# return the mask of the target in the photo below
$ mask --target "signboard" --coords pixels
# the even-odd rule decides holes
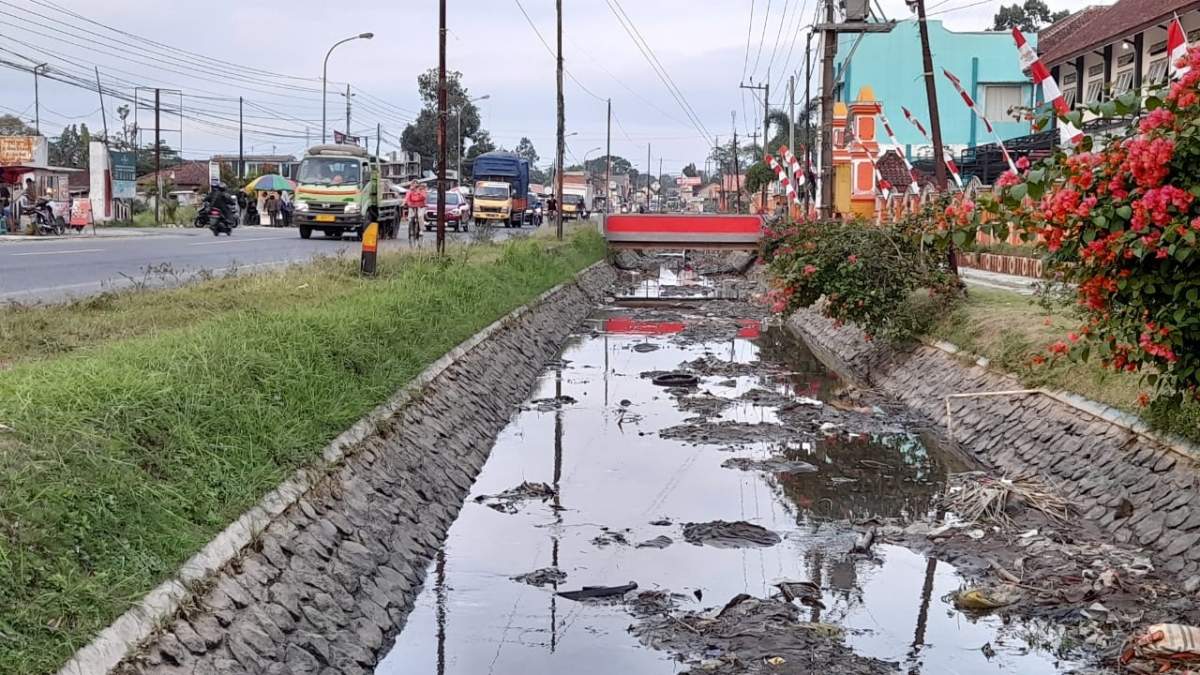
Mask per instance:
[[[335,130],[333,136],[335,144],[342,144],[357,145],[361,143],[361,137],[357,136],[351,136]]]
[[[114,199],[126,199],[133,200],[136,196],[136,154],[132,151],[112,151],[109,153],[112,166],[112,195]]]
[[[70,225],[82,227],[93,224],[92,213],[92,206],[90,200],[80,199],[72,202],[70,213]]]
[[[676,179],[678,187],[697,187],[701,186],[703,182],[700,177],[693,177],[681,176]]]
[[[210,161],[208,166],[209,180],[210,186],[215,186],[221,182],[220,170],[221,166],[219,162],[214,162]]]
[[[37,138],[29,136],[0,136],[0,166],[19,166],[34,163],[36,158],[36,146]]]

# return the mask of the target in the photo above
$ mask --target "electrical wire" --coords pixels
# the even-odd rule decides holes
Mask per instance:
[[[785,0],[781,18],[779,21],[779,26],[767,68],[768,78],[768,84],[770,75],[779,47],[780,40],[783,33],[783,29],[788,23],[787,19],[790,0]]]
[[[766,31],[770,14],[771,0],[768,0],[765,13],[763,19],[763,25],[756,55],[755,63],[751,72],[751,80],[757,74],[763,47],[765,40]]]
[[[747,26],[747,31],[746,46],[744,58],[742,75],[740,79],[745,81],[749,62],[749,55],[751,46],[755,4],[754,0],[751,0],[749,20]]]

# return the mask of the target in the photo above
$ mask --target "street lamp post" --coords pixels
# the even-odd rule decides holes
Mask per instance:
[[[489,99],[491,94],[486,94],[480,97],[473,98],[459,104],[457,110],[457,143],[456,147],[457,163],[457,178],[460,188],[462,185],[462,171],[461,173],[463,151],[462,146],[462,109],[465,104]]]
[[[359,39],[371,39],[375,36],[370,32],[366,32],[355,36],[344,39],[334,44],[328,51],[325,57],[323,67],[322,84],[323,88],[322,95],[322,143],[327,143],[327,107],[326,103],[327,93],[327,70],[329,57],[335,49],[342,44]],[[349,134],[349,128],[345,131]]]

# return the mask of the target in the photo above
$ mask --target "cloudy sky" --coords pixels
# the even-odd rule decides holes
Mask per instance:
[[[0,60],[19,64],[48,63],[53,75],[93,83],[95,65],[110,96],[105,105],[111,130],[117,128],[115,95],[133,98],[137,86],[182,90],[183,116],[163,115],[164,141],[181,148],[189,159],[237,151],[237,97],[246,99],[247,151],[300,153],[309,133],[315,142],[321,133],[321,62],[330,44],[350,35],[372,30],[376,38],[340,46],[329,61],[331,88],[354,87],[353,131],[373,130],[378,121],[392,144],[421,105],[416,92],[416,75],[437,63],[437,1],[216,0],[194,3],[135,0],[0,0]],[[568,71],[566,97],[569,161],[600,154],[605,138],[604,97],[614,101],[613,152],[644,166],[648,142],[655,167],[662,157],[664,172],[675,173],[690,160],[702,165],[710,138],[731,135],[731,111],[736,111],[740,134],[756,126],[761,103],[736,88],[743,75],[763,83],[770,67],[773,101],[782,101],[786,76],[802,68],[806,27],[813,22],[816,0],[564,0],[564,50]],[[554,61],[521,10],[553,46],[554,0],[448,0],[448,64],[462,73],[471,94],[491,96],[478,104],[496,143],[512,148],[522,136],[530,136],[546,163],[552,155],[555,124]],[[102,126],[97,92],[43,78],[40,86],[42,131],[56,136],[64,124],[86,122],[95,131]],[[986,29],[1001,1],[927,0],[931,19],[941,19],[953,30]],[[0,111],[33,120],[33,76],[0,66]],[[641,35],[700,123],[694,124],[662,82],[617,17],[613,5],[623,7],[628,25]],[[332,90],[328,99],[330,128],[344,128],[345,98]],[[889,19],[909,18],[903,0],[880,0]],[[1077,9],[1096,0],[1048,0],[1053,9]],[[176,110],[181,94],[163,94],[164,106]],[[139,111],[142,128],[153,128],[152,112]]]

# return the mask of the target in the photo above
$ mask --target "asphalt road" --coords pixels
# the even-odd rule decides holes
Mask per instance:
[[[194,276],[202,271],[223,273],[235,268],[242,270],[266,268],[307,260],[319,255],[358,255],[359,243],[351,239],[331,240],[316,234],[309,240],[302,240],[295,229],[240,227],[232,237],[215,237],[206,229],[183,228],[159,230],[137,236],[81,236],[52,240],[34,238],[0,241],[0,301],[33,302],[54,302],[143,283],[153,286],[169,285]],[[384,247],[408,247],[408,241],[383,242]],[[422,240],[422,246],[433,246],[434,234],[426,233]],[[471,235],[447,232],[449,240],[466,239]],[[510,233],[498,230],[495,239],[503,238]]]

